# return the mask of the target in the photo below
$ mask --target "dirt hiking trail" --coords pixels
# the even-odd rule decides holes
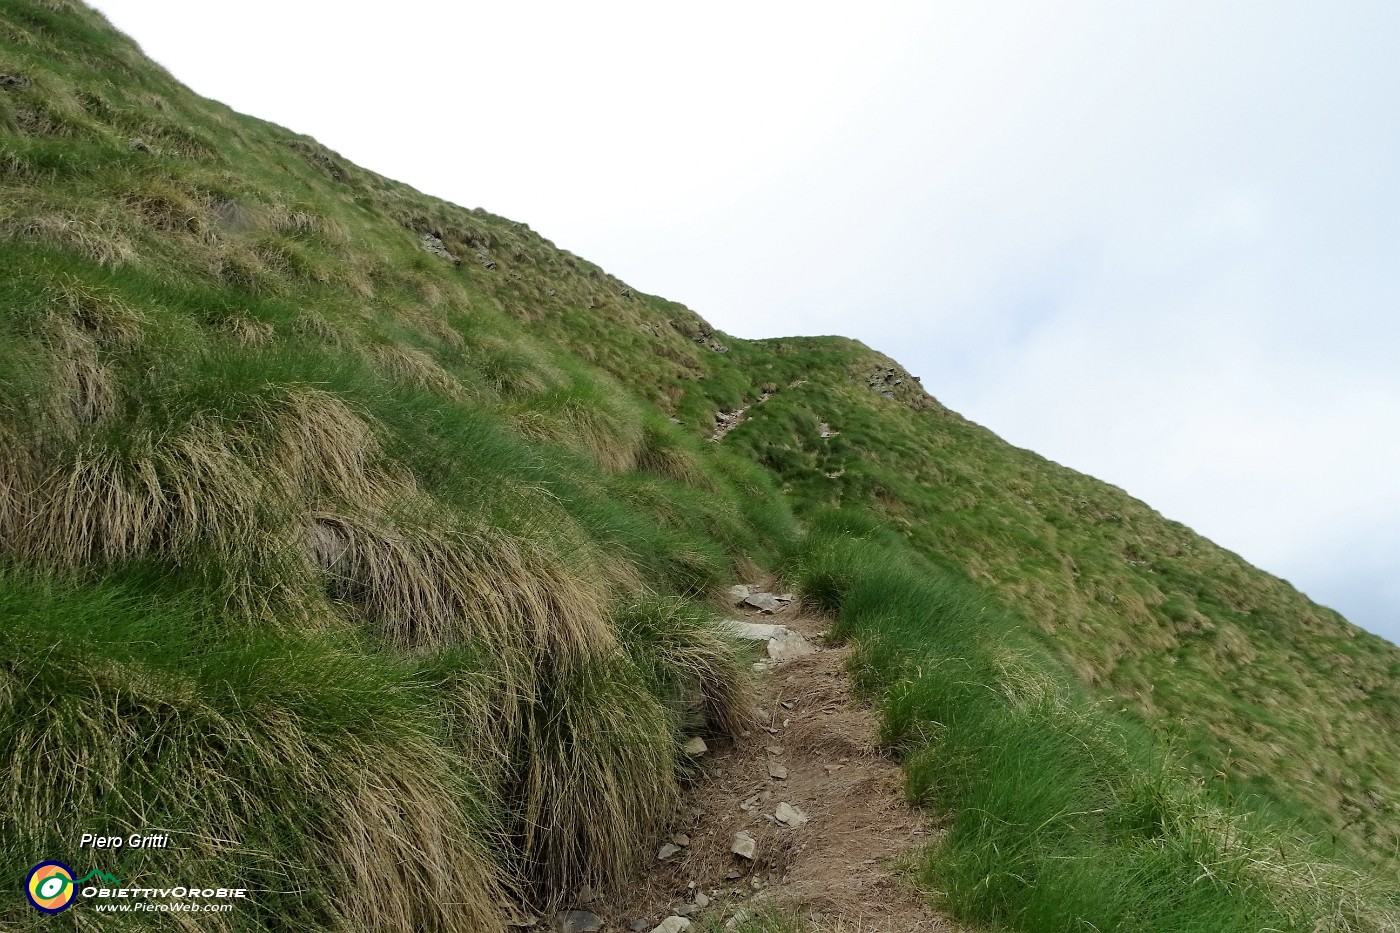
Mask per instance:
[[[829,622],[784,599],[771,615],[743,605],[729,614],[744,623],[779,625],[802,636],[815,652],[798,642],[793,658],[759,662],[758,725],[732,741],[717,741],[696,760],[701,774],[688,792],[670,839],[658,839],[655,860],[627,902],[599,908],[607,929],[651,931],[677,913],[691,919],[698,929],[774,907],[799,909],[814,929],[861,933],[952,933],[962,928],[931,909],[893,863],[927,843],[936,831],[927,814],[904,802],[900,768],[876,746],[878,716],[855,698],[847,666],[851,647],[829,645],[823,635]],[[752,858],[733,851],[746,848],[740,833],[752,840]],[[772,597],[754,586],[763,603],[772,606]],[[685,924],[672,920],[671,929],[685,929]],[[757,654],[764,657],[764,642],[758,641]]]

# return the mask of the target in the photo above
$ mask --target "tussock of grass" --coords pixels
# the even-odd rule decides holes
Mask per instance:
[[[480,373],[495,392],[504,399],[519,399],[540,394],[563,385],[566,381],[563,373],[519,342],[512,342],[493,335],[474,336],[470,343],[469,358],[474,369]]]
[[[378,367],[391,378],[413,388],[460,402],[468,400],[468,392],[460,381],[447,371],[427,352],[412,348],[397,346],[383,346],[372,349],[373,357]]]
[[[272,231],[294,237],[317,241],[336,246],[346,245],[350,240],[350,234],[345,224],[336,218],[327,216],[308,206],[278,204],[268,209],[266,223]]]
[[[312,563],[327,575],[333,596],[359,606],[374,621],[389,642],[404,649],[440,648],[476,639],[536,652],[563,666],[594,655],[610,653],[616,644],[606,620],[604,593],[569,573],[559,561],[496,532],[457,533],[399,523],[376,523],[325,513],[311,515],[306,534]]]
[[[54,347],[53,394],[51,401],[51,417],[56,424],[77,429],[97,422],[112,413],[117,403],[117,388],[111,372],[99,359],[95,340],[75,330],[58,336]]]
[[[743,649],[717,631],[714,616],[698,605],[674,598],[652,597],[627,607],[617,618],[621,636],[635,664],[653,685],[653,692],[662,697],[682,714],[682,725],[688,729],[735,735],[752,725],[756,698],[747,671],[748,659]]]
[[[29,489],[40,468],[30,448],[24,443],[16,430],[0,418],[0,540],[13,541],[24,524],[23,509],[29,498]]]
[[[137,190],[128,191],[122,197],[122,203],[140,222],[158,232],[180,233],[195,237],[206,238],[212,233],[213,225],[210,208],[193,197],[188,192],[166,180],[162,179],[147,183]]]
[[[636,458],[636,469],[701,489],[714,490],[714,484],[709,471],[702,462],[698,453],[687,445],[684,436],[654,416],[645,423]]]
[[[70,250],[101,266],[118,266],[133,261],[137,255],[135,247],[127,235],[121,218],[111,210],[96,212],[74,205],[12,201],[8,199],[6,203],[0,204],[0,240],[16,240],[33,244],[51,245]]]
[[[520,430],[528,437],[575,449],[586,454],[606,470],[616,473],[627,472],[636,466],[643,433],[640,420],[616,392],[609,392],[593,381],[576,380],[572,386],[543,393],[530,399],[527,407],[520,409],[515,420]]]
[[[46,850],[78,861],[71,814],[83,813],[83,826],[114,834],[166,828],[177,842],[157,854],[125,849],[107,867],[129,884],[238,878],[259,891],[246,916],[229,921],[241,928],[271,922],[318,929],[431,929],[464,933],[502,929],[494,906],[499,895],[474,816],[474,793],[445,754],[415,688],[400,672],[351,649],[276,639],[201,649],[209,609],[178,598],[138,599],[111,587],[74,589],[0,574],[0,638],[11,662],[0,674],[0,753],[8,774],[0,821],[0,850],[18,862]],[[131,795],[139,795],[140,811],[130,811]]]
[[[673,715],[648,691],[628,661],[619,658],[610,662],[580,666],[540,681],[537,698],[525,708],[518,731],[515,796],[518,801],[520,856],[535,899],[558,905],[586,890],[611,893],[619,890],[672,816],[679,792],[676,777],[677,742]]]
[[[369,418],[353,409],[346,401],[324,390],[296,387],[263,406],[258,415],[269,443],[265,458],[272,468],[271,472],[292,488],[303,490],[310,501],[323,500],[353,504],[365,508],[381,509],[412,496],[413,481],[401,470],[385,460],[377,426]]]
[[[241,346],[251,348],[265,347],[271,345],[276,337],[276,329],[272,324],[240,314],[227,314],[219,317],[215,323],[217,328],[231,337]]]
[[[62,276],[44,288],[44,293],[57,324],[70,326],[104,344],[131,344],[140,341],[143,316],[112,291],[91,286],[71,276]]]

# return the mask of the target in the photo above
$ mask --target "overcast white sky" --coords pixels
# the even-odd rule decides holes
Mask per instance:
[[[1400,3],[1386,2],[1047,2],[793,3],[360,3],[320,0],[97,0],[112,20],[195,91],[315,137],[354,161],[448,199],[518,219],[640,288],[685,302],[725,331],[747,337],[833,333],[855,336],[903,361],[939,399],[1015,443],[1118,485],[1392,640],[1400,641],[1400,25]]]

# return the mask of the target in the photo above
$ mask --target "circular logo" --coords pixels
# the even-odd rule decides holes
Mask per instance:
[[[73,871],[65,864],[55,861],[44,861],[32,868],[26,880],[26,894],[30,903],[39,911],[50,914],[57,914],[70,907],[76,894]]]

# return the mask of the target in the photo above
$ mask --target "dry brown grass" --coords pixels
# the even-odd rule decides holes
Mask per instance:
[[[14,546],[17,552],[62,570],[76,571],[105,566],[157,553],[174,559],[207,550],[234,560],[268,538],[267,504],[280,498],[268,480],[238,454],[238,443],[213,424],[198,424],[171,436],[131,435],[121,450],[90,442],[80,444],[64,459],[52,464],[33,494],[26,529]]]
[[[257,296],[273,295],[284,291],[285,284],[263,255],[239,242],[228,240],[221,242],[217,249],[210,250],[203,257],[206,272],[220,284]]]
[[[63,336],[55,357],[53,391],[50,401],[54,421],[61,425],[74,427],[93,424],[111,414],[117,405],[118,391],[112,372],[99,360],[95,341],[85,334],[71,332]]]
[[[321,512],[310,515],[305,533],[311,564],[326,575],[333,596],[358,607],[392,644],[408,650],[435,649],[478,639],[509,652],[540,656],[565,667],[582,660],[612,654],[617,644],[608,624],[606,595],[599,587],[574,575],[557,558],[495,530],[481,529],[474,532],[446,531],[424,524],[360,518]]]
[[[335,812],[328,864],[339,877],[333,889],[342,893],[334,905],[350,930],[434,930],[488,933],[504,930],[501,907],[505,899],[498,870],[471,828],[464,825],[449,785],[455,763],[426,741],[414,749],[395,748],[393,755],[349,767],[329,784]]]
[[[427,338],[453,350],[460,350],[466,348],[466,341],[461,332],[445,319],[444,315],[466,308],[468,303],[464,295],[456,295],[451,303],[440,308],[430,304],[426,307],[420,306],[412,306],[396,309],[397,315],[410,322]]]
[[[26,523],[24,512],[31,495],[30,491],[39,466],[27,440],[20,432],[0,420],[0,541],[13,541]],[[6,547],[0,543],[0,551]]]
[[[118,444],[109,439],[82,439],[52,453],[41,476],[29,477],[30,462],[15,453],[5,459],[5,523],[12,528],[7,551],[72,574],[155,555],[182,564],[204,560],[224,571],[233,602],[261,612],[257,593],[310,584],[317,573],[329,576],[331,593],[360,609],[392,644],[411,649],[439,648],[475,638],[564,666],[616,651],[608,617],[608,590],[627,576],[602,572],[576,551],[575,571],[543,542],[529,542],[490,527],[459,528],[434,516],[441,509],[417,488],[411,476],[385,459],[371,423],[330,394],[304,388],[277,395],[234,426],[200,415],[181,428],[162,432],[129,430]],[[17,437],[14,451],[31,449]]]
[[[164,233],[178,233],[207,239],[211,238],[214,226],[211,208],[180,186],[166,179],[153,179],[126,193],[121,198],[123,205],[143,224],[153,230]]]
[[[466,402],[469,397],[466,389],[458,379],[441,366],[431,354],[419,349],[392,345],[375,346],[371,351],[371,358],[375,368],[392,380],[421,391],[442,396],[460,402]]]
[[[524,718],[520,731],[522,770],[519,792],[521,850],[536,898],[551,907],[589,890],[599,893],[619,891],[673,814],[678,797],[674,743],[670,716],[630,675],[591,665],[554,678]]]
[[[309,309],[302,309],[293,325],[295,333],[304,338],[316,341],[321,347],[329,349],[340,348],[353,341],[351,336],[320,313]]]
[[[30,159],[20,152],[0,143],[0,180],[11,181],[29,179],[35,174],[35,169]],[[0,102],[0,130],[14,130],[13,113],[4,102]]]
[[[710,473],[701,462],[697,454],[683,446],[679,439],[671,435],[658,425],[648,423],[644,430],[636,458],[636,469],[697,488],[714,491],[716,487]]]
[[[142,327],[145,322],[143,315],[110,291],[85,284],[72,277],[60,277],[44,290],[52,312],[63,321],[91,335],[104,343],[131,344],[140,340]]]
[[[343,246],[349,243],[350,237],[348,229],[342,221],[328,216],[305,205],[288,205],[279,203],[273,205],[266,210],[264,226],[271,231],[293,237],[314,239],[329,245]]]
[[[24,203],[6,198],[0,205],[0,239],[15,240],[44,244],[72,251],[100,265],[111,267],[135,261],[137,253],[123,221],[112,209],[88,207],[70,210],[58,205],[42,203]]]
[[[173,865],[177,871],[202,873],[230,859],[253,857],[269,888],[286,891],[341,930],[433,930],[456,933],[496,933],[501,930],[497,871],[486,855],[478,831],[464,820],[454,760],[428,736],[398,735],[383,741],[311,734],[282,708],[243,708],[235,719],[210,706],[190,683],[157,676],[137,665],[90,661],[67,675],[75,691],[57,694],[17,725],[13,739],[32,754],[8,756],[1,826],[42,826],[75,807],[98,813],[111,786],[146,789],[144,803],[200,831],[180,834]],[[289,822],[289,808],[295,808],[296,857],[284,863],[243,847],[248,834]],[[0,709],[11,710],[26,685],[16,674],[0,671]],[[170,858],[149,868],[170,874]]]
[[[80,440],[49,451],[42,470],[26,477],[29,462],[10,456],[7,471],[20,478],[8,484],[6,520],[13,530],[3,545],[12,554],[62,572],[81,573],[155,555],[180,565],[207,565],[219,578],[231,602],[251,614],[266,615],[270,592],[290,597],[286,584],[305,581],[293,517],[322,495],[373,505],[402,496],[405,481],[374,464],[378,451],[371,428],[340,402],[313,390],[291,392],[268,404],[252,422],[228,426],[208,416],[197,416],[180,428],[163,431],[129,430],[118,441],[105,437]],[[35,449],[38,438],[16,438],[16,449]]]
[[[289,390],[268,407],[263,416],[270,439],[268,471],[281,475],[310,502],[323,500],[351,503],[361,508],[378,509],[413,495],[411,478],[384,460],[376,425],[337,397],[319,389],[299,387]]]
[[[240,314],[230,314],[221,317],[217,322],[217,328],[230,336],[243,347],[263,347],[272,343],[276,336],[276,331],[272,324]]]
[[[579,394],[569,390],[559,390],[532,402],[532,407],[516,410],[514,421],[518,429],[527,437],[573,449],[588,456],[604,469],[613,473],[625,473],[635,468],[642,441],[642,424],[639,416],[620,405],[612,404],[603,392]]]

